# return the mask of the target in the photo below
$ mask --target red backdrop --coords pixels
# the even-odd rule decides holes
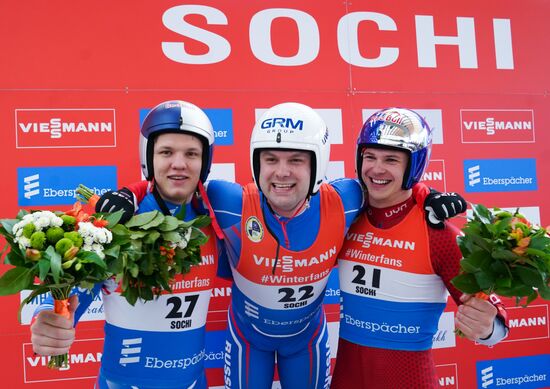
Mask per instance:
[[[184,99],[210,110],[217,132],[213,177],[230,177],[243,184],[250,180],[248,141],[258,110],[285,101],[299,101],[318,109],[329,123],[332,142],[330,176],[354,176],[354,142],[365,116],[374,109],[395,105],[419,110],[435,129],[435,142],[426,181],[439,190],[462,192],[470,202],[509,208],[522,207],[529,216],[545,225],[550,223],[549,185],[550,117],[548,106],[550,51],[548,41],[550,4],[543,0],[519,2],[513,0],[388,2],[384,1],[283,1],[200,1],[192,5],[174,1],[98,1],[88,3],[54,0],[47,2],[4,1],[1,14],[0,108],[3,192],[0,217],[12,218],[21,207],[66,209],[71,201],[60,192],[66,179],[95,183],[97,166],[113,166],[112,180],[98,181],[98,185],[112,187],[139,180],[138,131],[142,111],[168,99]],[[548,304],[540,299],[527,308],[510,308],[513,330],[508,340],[490,349],[454,337],[452,317],[456,307],[450,302],[435,343],[440,385],[446,388],[492,387],[482,363],[507,360],[518,369],[517,376],[531,373],[520,369],[524,357],[534,357],[535,365],[550,355]],[[91,387],[101,358],[102,328],[100,299],[78,329],[70,370],[58,372],[47,371],[43,358],[32,355],[28,324],[34,304],[23,312],[23,324],[17,322],[18,295],[1,298],[4,317],[0,324],[4,387],[17,388],[32,383],[36,388]],[[230,293],[225,283],[215,290],[208,327],[211,332],[209,374],[211,385],[222,385],[219,352],[225,324],[225,309]],[[334,345],[337,332],[337,288],[332,283],[326,298]],[[77,177],[65,167],[88,167],[90,176]],[[497,182],[496,178],[521,177],[527,184]],[[550,366],[542,364],[539,373],[550,377]],[[531,382],[520,387],[540,387]]]

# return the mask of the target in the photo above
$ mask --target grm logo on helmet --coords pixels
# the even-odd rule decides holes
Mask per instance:
[[[295,121],[291,118],[285,118],[280,117],[276,118],[271,118],[264,120],[261,124],[261,129],[268,129],[267,133],[272,133],[276,132],[273,128],[277,127],[277,133],[278,132],[289,133],[294,133],[294,130],[298,129],[299,130],[303,130],[303,120],[299,120]]]

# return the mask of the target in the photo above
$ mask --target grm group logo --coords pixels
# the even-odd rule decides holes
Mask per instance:
[[[523,389],[531,389],[549,387],[550,383],[550,354],[539,355],[483,361],[476,362],[477,384],[478,388],[488,389],[497,388],[507,389],[520,387]]]
[[[464,180],[466,192],[498,192],[521,191],[537,191],[536,159],[487,159],[483,160],[464,160]]]
[[[234,141],[233,136],[233,120],[232,109],[222,109],[213,108],[209,109],[203,109],[203,110],[211,122],[214,130],[215,139],[214,146],[220,146],[233,145]],[[139,109],[140,128],[144,120],[150,109]]]
[[[76,200],[75,196],[78,185],[83,184],[93,190],[96,194],[101,195],[110,190],[117,187],[117,170],[116,166],[62,166],[58,167],[29,167],[17,168],[18,206],[67,205],[73,204]]]

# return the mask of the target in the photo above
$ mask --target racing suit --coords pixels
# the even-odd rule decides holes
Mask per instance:
[[[341,294],[340,336],[336,365],[331,387],[335,389],[351,387],[381,389],[413,387],[424,388],[439,388],[431,349],[433,338],[438,328],[438,321],[445,307],[449,291],[458,305],[461,294],[449,281],[459,273],[459,263],[462,256],[455,240],[460,231],[448,222],[442,230],[429,228],[424,218],[424,212],[411,197],[404,202],[384,209],[368,208],[351,227],[339,256],[339,275]],[[493,294],[491,302],[497,307],[498,313],[492,335],[486,340],[477,340],[483,344],[492,345],[503,339],[507,333],[505,325],[506,315],[502,305]]]
[[[363,199],[361,187],[355,180],[344,179],[320,186],[319,193],[311,197],[305,209],[293,218],[280,217],[271,211],[263,194],[252,183],[242,188],[238,185],[220,181],[211,181],[208,186],[208,195],[217,218],[224,232],[225,245],[233,280],[232,295],[228,316],[228,330],[225,347],[224,377],[226,388],[271,388],[276,362],[281,386],[286,389],[328,388],[330,380],[330,354],[326,321],[322,305],[329,274],[334,265],[346,230],[360,210]]]

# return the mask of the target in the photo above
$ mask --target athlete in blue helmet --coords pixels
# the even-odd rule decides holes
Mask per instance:
[[[37,309],[35,319],[31,327],[33,348],[36,353],[43,355],[59,355],[69,351],[75,337],[74,326],[98,292],[102,291],[105,315],[105,338],[100,371],[95,387],[102,389],[158,388],[169,389],[194,388],[207,388],[204,367],[205,345],[205,326],[209,301],[217,268],[218,246],[211,227],[203,229],[210,239],[201,248],[202,263],[184,276],[179,275],[172,286],[173,294],[163,294],[154,300],[145,302],[139,300],[133,307],[120,294],[119,286],[112,280],[96,285],[92,293],[78,291],[71,298],[71,310],[74,317],[69,320],[52,312],[52,301],[48,301]],[[140,158],[143,174],[149,181],[149,190],[138,204],[138,213],[157,210],[167,215],[177,213],[183,205],[187,221],[205,212],[196,193],[207,177],[210,169],[214,136],[211,123],[203,111],[194,105],[183,101],[167,101],[158,105],[148,113],[141,128],[140,145]],[[131,191],[121,191],[103,196],[99,206],[103,212],[118,209],[134,209]],[[185,329],[173,324],[181,317],[187,318]]]
[[[330,356],[326,319],[322,306],[325,288],[346,230],[359,212],[363,202],[362,186],[355,180],[345,179],[337,180],[328,185],[324,181],[329,158],[330,146],[326,124],[312,108],[297,103],[283,103],[270,108],[257,122],[252,132],[250,147],[250,160],[255,182],[245,186],[221,181],[211,181],[207,189],[214,210],[224,232],[233,283],[224,361],[224,380],[226,388],[271,388],[276,362],[281,386],[286,389],[319,388],[328,387],[330,380]]]
[[[431,228],[425,220],[423,207],[416,204],[411,187],[420,180],[429,162],[432,141],[430,128],[421,116],[409,109],[391,108],[377,112],[366,121],[357,140],[356,168],[359,180],[366,189],[368,206],[348,231],[343,247],[338,258],[341,300],[340,338],[335,371],[331,387],[335,389],[355,387],[360,388],[387,389],[412,387],[439,388],[431,349],[439,319],[446,305],[449,292],[459,307],[455,323],[465,336],[482,344],[492,345],[503,339],[507,334],[505,310],[494,295],[490,301],[461,294],[449,281],[458,274],[461,254],[456,243],[460,230],[447,222],[442,229]]]

